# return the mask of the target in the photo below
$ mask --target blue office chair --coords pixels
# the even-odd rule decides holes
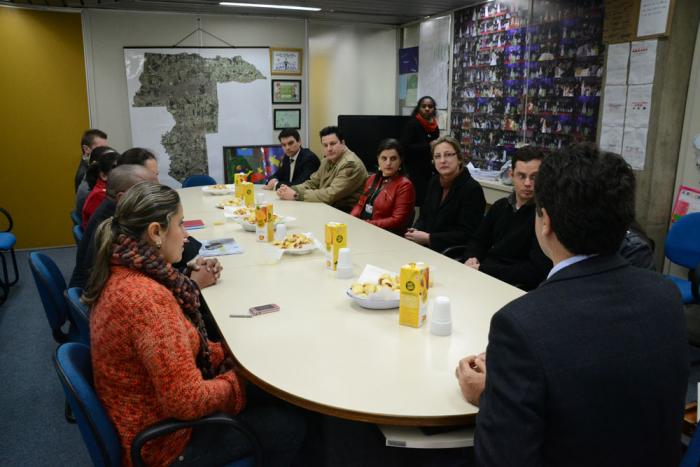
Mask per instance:
[[[29,263],[44,309],[47,319],[51,328],[54,340],[58,343],[80,341],[80,335],[76,326],[70,319],[68,305],[64,295],[66,291],[66,283],[61,272],[51,258],[42,253],[32,252],[29,257]],[[68,331],[62,329],[69,322]]]
[[[2,296],[0,296],[0,306],[6,301],[9,295],[9,288],[18,282],[19,275],[14,248],[16,241],[15,235],[11,232],[13,225],[13,221],[8,211],[0,207],[0,212],[6,217],[8,224],[6,230],[0,232],[0,259],[2,266],[3,275],[0,279],[0,289],[2,292]],[[9,252],[14,268],[14,279],[10,281],[7,264],[5,256],[5,252]]]
[[[88,347],[79,343],[66,343],[59,347],[54,356],[54,364],[68,401],[76,417],[77,423],[94,465],[99,466],[120,466],[122,453],[117,431],[94,390],[90,351]],[[220,424],[224,427],[235,429],[243,433],[254,448],[254,455],[238,461],[230,465],[237,467],[248,467],[261,464],[262,454],[255,436],[231,416],[224,414],[215,414],[208,417],[191,421],[165,420],[145,429],[134,437],[130,454],[133,466],[139,467],[144,465],[140,453],[144,444],[150,440],[182,429],[207,424]]]
[[[698,279],[700,275],[700,213],[692,213],[684,216],[673,224],[667,236],[665,243],[665,256],[672,262],[684,267],[689,270],[687,279],[666,275],[679,289],[684,304],[700,304],[700,289]]]
[[[82,221],[81,214],[76,210],[72,210],[74,211],[71,211],[70,215],[73,225],[81,225]]]
[[[76,245],[79,245],[83,237],[84,232],[83,231],[82,227],[78,224],[73,226],[72,231],[74,239]]]
[[[67,289],[66,293],[66,297],[68,304],[69,314],[77,328],[80,336],[79,341],[88,346],[90,345],[89,314],[89,308],[81,302],[80,298],[84,289],[77,287]]]
[[[214,185],[216,184],[216,180],[208,175],[194,175],[186,178],[182,183],[182,188],[194,187],[201,186]]]
[[[697,467],[700,463],[700,428],[696,428],[685,453],[682,459],[679,467]]]

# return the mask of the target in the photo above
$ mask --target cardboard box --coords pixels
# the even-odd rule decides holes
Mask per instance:
[[[335,271],[337,267],[339,249],[347,247],[347,228],[346,224],[334,222],[328,222],[325,227],[326,264],[326,267],[331,270]]]
[[[240,182],[241,192],[241,196],[238,196],[243,199],[246,206],[249,207],[253,207],[255,204],[255,200],[254,187],[253,183],[249,182]]]
[[[256,229],[256,239],[260,242],[272,242],[274,239],[273,205],[269,203],[268,204],[256,205],[255,209]]]
[[[427,314],[427,304],[429,284],[429,267],[423,263],[410,263],[402,266],[400,273],[400,294],[399,317],[399,324],[418,328],[425,323]]]

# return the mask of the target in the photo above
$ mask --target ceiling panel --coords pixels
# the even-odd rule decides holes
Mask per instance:
[[[283,5],[310,6],[322,8],[321,12],[304,12],[251,8],[236,8],[220,6],[218,0],[10,0],[5,2],[20,5],[49,6],[54,7],[112,9],[144,11],[165,11],[207,14],[255,15],[260,16],[282,16],[346,22],[360,22],[393,25],[399,25],[451,10],[482,2],[484,0],[446,0],[426,1],[410,0],[406,1],[396,0],[373,1],[367,0],[348,1],[332,0],[256,0],[261,3],[268,1]]]

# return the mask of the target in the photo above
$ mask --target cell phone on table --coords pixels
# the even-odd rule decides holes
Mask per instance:
[[[268,313],[276,312],[280,310],[279,306],[275,304],[269,304],[265,305],[252,307],[248,310],[252,316],[260,315]]]

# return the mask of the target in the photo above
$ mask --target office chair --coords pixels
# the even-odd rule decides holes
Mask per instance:
[[[683,457],[679,467],[697,467],[700,463],[700,428],[696,428]]]
[[[66,297],[68,304],[69,315],[74,323],[75,323],[80,337],[78,341],[90,347],[89,315],[89,308],[81,302],[80,298],[84,289],[77,287],[67,289],[66,293]]]
[[[70,214],[71,220],[74,226],[76,225],[80,225],[82,223],[82,219],[80,214],[77,210],[73,210]]]
[[[688,277],[685,279],[670,275],[666,275],[679,289],[684,304],[700,304],[700,289],[699,285],[700,267],[700,212],[686,215],[674,223],[669,231],[664,245],[666,257],[672,262],[688,269]]]
[[[0,259],[2,266],[3,275],[0,279],[0,289],[2,292],[2,296],[0,296],[0,306],[6,301],[9,295],[9,291],[10,287],[18,282],[19,275],[14,248],[16,241],[15,235],[11,232],[13,225],[13,221],[8,211],[0,207],[0,212],[6,217],[8,224],[7,228],[0,232]],[[10,281],[8,272],[7,261],[5,257],[5,252],[9,252],[11,257],[14,269],[14,279]]]
[[[194,175],[186,178],[182,183],[182,188],[194,187],[199,186],[216,185],[216,180],[208,175]]]
[[[71,342],[59,346],[54,356],[54,364],[68,401],[75,415],[80,432],[95,466],[120,466],[122,454],[118,433],[94,390],[90,351],[84,344]],[[165,420],[149,427],[137,434],[133,441],[130,454],[132,464],[136,467],[145,465],[140,453],[143,445],[150,440],[181,429],[208,424],[217,424],[238,430],[244,434],[254,448],[254,455],[229,464],[236,467],[247,467],[260,464],[262,454],[256,438],[234,418],[225,414],[212,414],[214,415],[191,421]]]
[[[72,231],[74,239],[76,246],[79,245],[83,237],[84,232],[83,231],[82,227],[78,224],[73,226]]]

